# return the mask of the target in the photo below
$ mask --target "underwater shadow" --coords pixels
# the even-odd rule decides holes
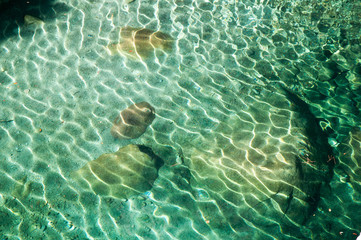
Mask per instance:
[[[294,111],[299,112],[302,116],[305,131],[305,135],[307,138],[308,144],[307,149],[310,153],[310,157],[317,166],[324,165],[324,170],[320,174],[320,180],[318,184],[311,185],[307,192],[308,196],[306,201],[309,204],[307,217],[302,224],[304,225],[317,209],[319,201],[321,200],[321,188],[325,186],[330,189],[330,182],[334,174],[333,170],[338,161],[333,156],[333,150],[328,141],[329,135],[333,133],[322,130],[320,123],[321,119],[316,118],[310,109],[310,106],[294,93],[280,84],[280,88],[282,89],[289,101],[293,103]],[[312,177],[304,171],[307,169],[301,164],[302,160],[298,157],[296,160],[296,168],[297,168],[300,180],[306,182],[311,181]]]
[[[6,3],[1,3],[6,1],[0,0],[0,19],[1,17],[0,26],[0,43],[14,36],[19,35],[19,28],[20,28],[26,25],[24,18],[26,16],[30,16],[42,21],[46,23],[46,22],[53,21],[59,14],[64,13],[69,11],[70,7],[63,3],[56,0],[10,0]]]

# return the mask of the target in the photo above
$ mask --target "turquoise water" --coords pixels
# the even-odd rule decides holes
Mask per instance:
[[[361,132],[360,112],[361,104],[361,4],[357,1],[248,1],[244,0],[224,1],[135,1],[128,3],[120,1],[79,1],[17,2],[18,6],[1,5],[0,44],[0,239],[311,239],[356,239],[361,230],[360,198]],[[145,101],[154,108],[155,118],[140,136],[132,139],[116,139],[111,133],[113,122],[122,111],[134,104]],[[119,32],[132,28],[162,33],[173,44],[170,50],[163,41],[150,44],[145,37],[135,45]],[[141,54],[140,48],[151,48],[150,54]],[[126,152],[119,159],[115,157],[117,150]]]

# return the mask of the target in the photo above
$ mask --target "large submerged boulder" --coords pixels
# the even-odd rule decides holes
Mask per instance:
[[[248,100],[248,110],[239,112],[220,124],[212,133],[204,135],[203,142],[187,153],[189,157],[187,161],[193,176],[191,182],[193,187],[205,189],[209,194],[210,198],[204,199],[204,194],[198,196],[200,200],[214,199],[223,215],[229,222],[222,224],[212,212],[207,204],[203,203],[202,213],[205,219],[210,219],[209,224],[214,228],[222,228],[229,224],[234,231],[240,233],[257,228],[272,232],[281,225],[284,234],[289,234],[295,237],[302,236],[301,229],[285,228],[285,226],[304,225],[311,218],[317,208],[321,193],[321,188],[329,183],[332,176],[332,169],[337,160],[332,157],[332,150],[328,144],[326,134],[322,132],[319,122],[307,109],[307,105],[287,90],[284,95],[270,92],[266,99],[268,103],[253,99]]]
[[[119,149],[117,152],[103,154],[98,158],[86,164],[85,166],[73,173],[71,177],[84,189],[92,190],[97,194],[103,196],[108,196],[116,198],[127,198],[147,191],[151,189],[154,182],[158,176],[158,170],[163,164],[163,160],[154,154],[152,150],[148,147],[140,145],[135,145],[131,144]]]

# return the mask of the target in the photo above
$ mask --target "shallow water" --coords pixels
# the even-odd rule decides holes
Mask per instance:
[[[8,8],[1,13],[5,20],[1,22],[0,57],[0,239],[355,239],[361,230],[360,203],[361,127],[360,117],[361,99],[361,28],[360,24],[361,4],[356,1],[190,1],[135,1],[128,4],[117,1],[82,1],[27,2],[17,8]],[[91,185],[85,187],[71,177],[73,173],[103,154],[115,152],[128,144],[145,145],[164,161],[155,181],[147,183],[152,189],[124,199],[97,192]],[[157,48],[150,57],[134,59],[121,54],[111,54],[108,46],[122,41],[118,33],[122,27],[143,28],[163,32],[175,39],[172,52]],[[144,101],[150,103],[156,111],[156,118],[141,137],[129,140],[117,140],[109,133],[114,120],[122,110],[135,103]],[[29,24],[23,21],[24,14],[41,19]]]

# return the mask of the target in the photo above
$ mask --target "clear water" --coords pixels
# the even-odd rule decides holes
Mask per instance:
[[[1,5],[0,44],[0,239],[298,239],[356,239],[361,229],[360,167],[361,163],[361,28],[360,23],[361,5],[359,1],[324,0],[320,1],[256,1],[251,0],[217,1],[168,0],[150,1],[136,0],[130,3],[118,1],[18,1]],[[129,144],[145,145],[165,162],[149,190],[131,196],[127,199],[99,193],[90,185],[81,184],[72,177],[75,172],[103,154],[112,153]],[[120,42],[119,31],[123,27],[144,28],[169,34],[175,41],[171,52],[157,50],[147,59],[133,59],[121,54],[110,54],[108,45]],[[156,119],[139,138],[128,140],[115,139],[109,131],[120,112],[136,102],[148,101],[155,109]],[[42,21],[24,21],[24,15],[36,17]]]

